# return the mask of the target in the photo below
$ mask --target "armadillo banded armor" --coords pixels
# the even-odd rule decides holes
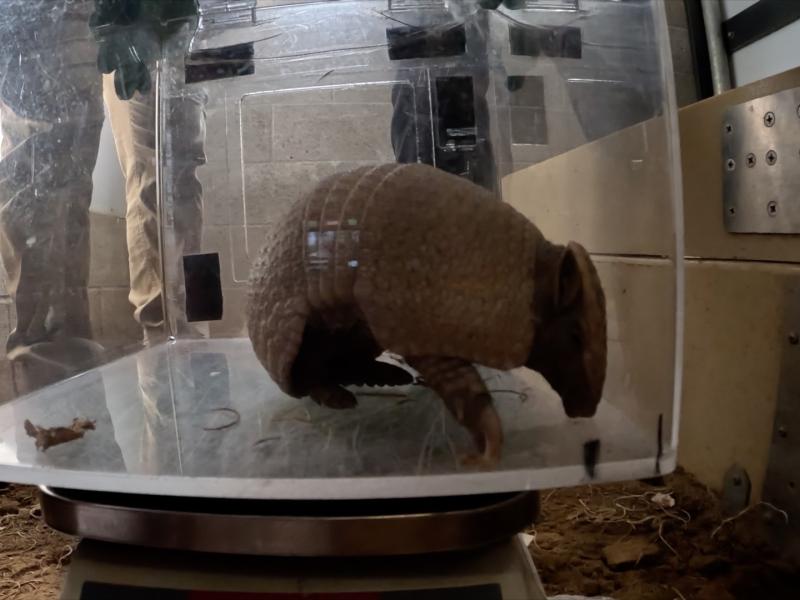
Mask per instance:
[[[483,189],[463,179],[423,165],[390,165],[362,168],[328,177],[293,207],[285,219],[274,228],[254,268],[249,312],[250,332],[256,354],[281,388],[292,393],[291,366],[300,346],[305,323],[312,318],[333,330],[361,318],[381,347],[401,355],[454,357],[496,368],[510,368],[524,364],[534,340],[533,297],[535,252],[542,235],[530,221]]]

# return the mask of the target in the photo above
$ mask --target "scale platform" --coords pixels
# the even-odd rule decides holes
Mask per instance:
[[[412,499],[374,500],[277,501],[185,498],[62,490],[42,487],[40,497],[45,521],[52,527],[65,533],[91,539],[156,548],[228,554],[282,556],[386,556],[419,554],[478,548],[509,538],[533,523],[538,514],[539,497],[537,492]]]
[[[593,419],[568,419],[557,396],[537,373],[523,369],[507,372],[481,369],[502,421],[505,437],[502,460],[494,470],[478,471],[461,459],[474,450],[472,438],[449,414],[440,399],[426,387],[355,389],[360,404],[352,410],[333,410],[283,395],[258,362],[247,339],[178,340],[138,352],[0,406],[0,480],[75,490],[197,498],[292,500],[370,499],[467,495],[541,489],[592,482],[650,477],[660,468],[670,471],[674,455],[657,456],[659,441],[610,402],[603,401]],[[92,420],[95,426],[81,438],[40,451],[25,431],[25,420],[39,427],[68,426],[75,418]],[[585,465],[585,445],[594,441],[598,450],[594,471]]]
[[[325,600],[431,599],[488,600],[544,600],[542,588],[529,554],[516,533],[534,522],[539,510],[539,492],[391,500],[262,501],[254,500],[167,498],[158,496],[88,492],[42,488],[40,498],[45,521],[57,530],[82,537],[67,576],[62,596],[64,600],[132,599],[145,597],[166,600],[287,600],[297,597]]]

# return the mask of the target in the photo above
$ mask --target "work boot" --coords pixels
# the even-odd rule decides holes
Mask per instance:
[[[102,363],[105,352],[104,347],[90,339],[71,337],[38,342],[25,346],[19,346],[7,354],[12,364],[15,392],[17,396],[29,393],[95,367]]]

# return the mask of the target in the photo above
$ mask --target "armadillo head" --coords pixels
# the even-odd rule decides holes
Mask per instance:
[[[543,292],[550,298],[538,296],[535,304],[545,303],[548,307],[534,307],[536,319],[533,348],[526,365],[542,374],[561,397],[566,414],[570,417],[593,417],[601,398],[606,370],[606,323],[605,298],[597,272],[586,250],[579,244],[572,242],[565,248],[561,246],[553,258],[556,265],[537,274],[537,286],[542,275],[550,280],[542,283]]]

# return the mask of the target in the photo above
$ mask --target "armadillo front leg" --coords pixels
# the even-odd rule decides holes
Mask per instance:
[[[449,410],[460,424],[472,434],[480,454],[476,461],[474,456],[467,459],[469,463],[477,462],[483,466],[494,466],[500,458],[503,436],[499,417],[491,402],[491,397],[475,367],[470,363],[461,359],[444,357],[409,357],[406,362],[420,373],[426,382],[442,399]]]

